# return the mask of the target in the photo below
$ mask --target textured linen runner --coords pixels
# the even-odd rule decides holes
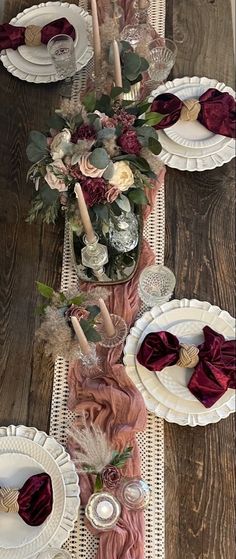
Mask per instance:
[[[103,426],[118,450],[130,445],[134,447],[133,460],[130,459],[124,472],[128,475],[142,475],[152,486],[153,496],[149,510],[145,511],[146,525],[146,533],[144,538],[143,513],[131,513],[124,510],[116,531],[104,533],[100,536],[100,546],[96,557],[96,539],[85,529],[83,512],[82,510],[77,528],[71,535],[65,547],[81,559],[103,559],[143,559],[144,555],[143,547],[146,542],[145,559],[164,558],[164,512],[163,489],[163,422],[148,413],[147,430],[139,436],[139,440],[145,444],[141,446],[141,454],[145,459],[140,472],[139,453],[134,434],[144,429],[146,422],[146,411],[141,396],[128,378],[122,365],[117,364],[122,352],[121,348],[109,352],[101,351],[101,356],[104,360],[103,370],[107,376],[89,380],[82,377],[79,365],[71,366],[69,374],[69,392],[67,384],[68,363],[59,358],[55,366],[55,370],[50,433],[66,445],[65,429],[84,408],[94,422]],[[141,269],[155,261],[155,255],[144,240],[142,254],[137,272],[131,282],[113,288],[108,305],[112,311],[124,317],[130,326],[139,311],[139,301],[137,295],[137,283]],[[164,243],[164,188],[162,184],[153,213],[150,217],[144,233],[156,252],[156,261],[163,263]],[[72,267],[69,246],[68,231],[66,226],[62,275],[62,290],[79,284]],[[164,34],[165,1],[161,0],[157,5],[156,1],[151,2],[150,16],[151,21],[159,33]],[[76,104],[77,97],[86,80],[86,70],[75,75],[73,96],[73,100]],[[80,480],[82,499],[85,503],[91,491],[91,480],[86,476],[81,476]],[[132,8],[132,2],[126,2],[127,14]],[[163,180],[163,172],[159,178],[159,187]],[[71,413],[67,409],[68,395]],[[86,2],[80,4],[86,9]],[[104,386],[101,391],[101,380]]]

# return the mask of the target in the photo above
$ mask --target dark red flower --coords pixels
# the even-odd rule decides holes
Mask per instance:
[[[118,145],[121,147],[122,151],[126,153],[131,154],[139,155],[142,146],[139,141],[135,130],[128,130],[124,132],[119,137],[117,141]]]
[[[85,308],[72,304],[68,309],[65,314],[66,314],[66,318],[69,319],[73,316],[75,316],[80,322],[80,319],[87,319],[89,315],[89,313]]]
[[[102,483],[106,488],[111,490],[116,488],[120,483],[121,479],[121,474],[119,470],[116,466],[111,465],[107,465],[103,470],[101,474]]]
[[[106,181],[102,178],[98,178],[84,177],[84,175],[80,181],[86,203],[88,207],[92,207],[94,205],[104,201],[105,200],[106,186]]]
[[[93,126],[91,126],[87,124],[82,124],[81,126],[77,128],[75,132],[72,134],[71,138],[71,142],[73,143],[77,143],[79,139],[80,140],[85,140],[83,139],[90,140],[95,140],[96,138],[96,132]]]

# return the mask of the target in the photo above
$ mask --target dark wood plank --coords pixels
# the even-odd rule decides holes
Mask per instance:
[[[49,115],[58,103],[58,85],[37,85],[29,84],[11,76],[1,65],[0,70],[0,111],[1,133],[1,165],[0,172],[1,194],[0,236],[1,294],[1,311],[0,320],[1,342],[0,371],[0,424],[18,423],[31,424],[43,429],[48,429],[52,382],[52,369],[42,350],[34,352],[34,331],[40,321],[35,314],[36,296],[35,281],[40,279],[58,287],[60,280],[61,257],[63,234],[63,222],[54,227],[35,224],[31,226],[25,222],[32,195],[32,185],[26,182],[26,173],[29,166],[25,152],[28,134],[31,129],[43,129]],[[11,0],[5,4],[5,12],[4,21],[8,21],[22,9],[36,2]]]
[[[235,480],[232,466],[235,462],[234,437],[234,421],[232,416],[217,424],[204,427],[186,428],[165,423],[166,503],[166,559],[232,559],[234,555],[234,510]],[[234,314],[234,164],[232,162],[218,169],[202,173],[191,173],[168,169],[166,183],[166,264],[175,271],[177,279],[176,296],[207,300],[224,308]],[[170,0],[167,12],[167,29],[178,39],[182,32],[183,43],[178,44],[178,56],[172,77],[199,75],[214,78],[233,86],[233,48],[230,0]],[[220,37],[224,39],[223,47]]]

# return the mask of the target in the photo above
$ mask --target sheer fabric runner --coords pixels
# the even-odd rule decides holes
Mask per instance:
[[[142,475],[152,488],[152,497],[150,505],[145,514],[145,559],[164,559],[164,530],[165,526],[164,509],[164,442],[163,421],[148,413],[146,431],[137,435],[137,439],[141,457],[141,469]],[[67,404],[69,392],[68,391],[67,378],[69,366],[63,359],[59,358],[55,365],[51,415],[50,434],[66,446],[66,436],[65,431],[67,427],[75,418],[74,414],[68,410]],[[145,225],[144,235],[155,254],[157,263],[163,263],[164,257],[165,216],[164,187],[162,183],[156,198],[155,206]],[[64,546],[72,555],[73,559],[77,557],[81,559],[95,559],[96,551],[98,544],[97,539],[89,533],[84,524],[84,512],[81,508],[77,525]],[[66,223],[65,232],[61,287],[64,290],[79,284],[71,263],[68,230]],[[152,24],[160,34],[164,35],[165,23],[165,0],[152,0],[150,10],[150,20]],[[72,102],[76,103],[80,91],[85,86],[87,74],[91,69],[89,67],[75,75],[72,94]],[[133,2],[126,0],[126,9],[129,10]],[[80,2],[81,6],[86,9],[88,2]],[[139,314],[143,313],[146,309],[142,307]]]

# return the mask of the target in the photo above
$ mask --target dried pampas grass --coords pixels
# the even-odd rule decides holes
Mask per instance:
[[[86,424],[84,416],[82,417],[82,427],[79,428],[74,425],[67,431],[68,435],[74,442],[78,448],[73,453],[73,460],[77,467],[78,472],[89,471],[95,473],[101,473],[105,466],[111,462],[113,457],[113,452],[114,452],[109,443],[106,435],[100,428],[92,425],[89,428]]]

